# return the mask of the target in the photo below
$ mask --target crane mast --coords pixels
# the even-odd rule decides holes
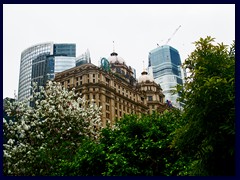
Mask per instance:
[[[165,44],[167,45],[171,39],[176,33],[180,28],[181,26],[180,24],[179,26],[174,32],[171,36],[172,37],[168,38],[167,42]]]

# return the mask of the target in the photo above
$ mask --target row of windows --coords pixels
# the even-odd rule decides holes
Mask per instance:
[[[21,57],[24,58],[28,58],[29,59],[33,58],[42,53],[50,53],[51,48],[44,48],[40,49],[32,49],[26,52],[22,53]]]
[[[29,61],[25,61],[21,63],[21,67],[25,67],[24,68],[32,65],[32,61],[28,60]]]
[[[124,109],[125,111],[126,107],[128,107],[133,109],[136,107],[133,104],[129,102],[124,100],[117,97],[115,97],[115,100],[118,100],[114,102],[116,102],[116,106],[120,109]],[[109,107],[111,98],[110,98],[106,96],[106,101],[107,107],[106,105],[106,110],[109,110]],[[92,99],[97,100],[95,99],[99,99],[101,98],[99,94],[92,94]],[[86,99],[89,100],[90,100],[90,95],[88,95],[90,94],[86,95]],[[82,93],[82,91],[79,92]],[[97,87],[96,89],[98,89]],[[100,107],[100,104],[99,105]]]
[[[26,86],[28,83],[29,85],[31,80],[30,76],[26,76],[28,77],[24,77],[24,80],[23,77],[19,83],[19,90],[28,88]]]
[[[150,86],[145,86],[141,88],[143,89],[142,90],[148,91],[146,90],[155,91],[157,90],[156,87]]]
[[[134,99],[135,99],[136,95],[134,96],[131,91],[128,91],[128,90],[124,88],[119,85],[117,86],[115,82],[114,83],[114,88],[116,92],[117,90],[119,94],[120,93],[122,92],[122,95],[126,95],[127,97],[130,96],[130,99],[132,94]],[[94,83],[99,82],[94,78],[96,77],[100,78],[100,74],[92,74],[92,79],[89,79],[90,75],[88,73],[87,78],[88,76],[87,83]],[[76,76],[76,81],[75,85],[78,86],[83,84],[82,79],[83,81],[83,77],[81,76],[77,77]],[[106,84],[108,86],[110,86],[111,80],[107,78],[105,78]],[[70,82],[69,80],[68,84]],[[63,83],[62,83],[63,85],[65,84]]]
[[[118,117],[118,114],[121,118],[123,114],[127,113],[131,114],[129,113],[133,113],[133,114],[137,111],[128,108],[128,109],[123,111],[116,109],[115,110],[115,116]],[[106,118],[110,118],[110,114],[112,114],[110,112],[106,112]],[[108,109],[107,111],[109,111]]]

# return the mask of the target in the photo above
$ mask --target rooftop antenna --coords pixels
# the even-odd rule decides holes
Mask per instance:
[[[145,68],[144,59],[143,61],[143,72],[147,72],[147,68]]]
[[[143,72],[140,74],[145,75],[147,75],[148,74],[147,69],[148,68],[144,68],[145,66],[144,65],[144,61],[143,59]]]
[[[113,52],[115,52],[114,41],[113,42]]]

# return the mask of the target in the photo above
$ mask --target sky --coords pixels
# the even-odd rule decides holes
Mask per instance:
[[[18,93],[18,86],[21,54],[24,50],[36,44],[47,42],[62,43],[76,43],[76,56],[82,55],[89,48],[91,59],[93,64],[98,65],[101,57],[108,58],[113,51],[113,40],[115,50],[125,61],[127,65],[136,68],[138,78],[145,67],[148,67],[148,56],[149,52],[157,47],[157,44],[164,46],[170,37],[168,44],[178,50],[181,58],[182,63],[195,49],[193,42],[208,36],[215,38],[216,43],[223,43],[230,46],[235,38],[235,4],[124,4],[40,4],[3,4],[3,98],[7,97],[14,98],[14,92]]]

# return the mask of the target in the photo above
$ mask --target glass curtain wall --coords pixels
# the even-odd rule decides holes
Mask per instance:
[[[52,54],[53,52],[53,43],[51,42],[49,43],[44,43],[35,45],[28,48],[21,53],[20,70],[19,77],[18,96],[18,101],[21,101],[30,96],[31,92],[32,72],[33,66],[37,72],[33,74],[34,79],[35,78],[39,77],[40,74],[43,73],[38,67],[40,66],[44,66],[44,64],[42,61],[45,55],[48,54]]]
[[[149,69],[148,67],[150,74],[151,72],[156,82],[161,85],[162,89],[163,89],[163,93],[165,96],[165,100],[171,101],[174,106],[179,108],[182,106],[177,102],[178,94],[173,95],[171,92],[177,84],[183,84],[182,78],[181,67],[181,61],[179,53],[176,49],[170,46],[166,45],[155,48],[157,49],[155,49],[149,52],[149,64],[148,62]]]

